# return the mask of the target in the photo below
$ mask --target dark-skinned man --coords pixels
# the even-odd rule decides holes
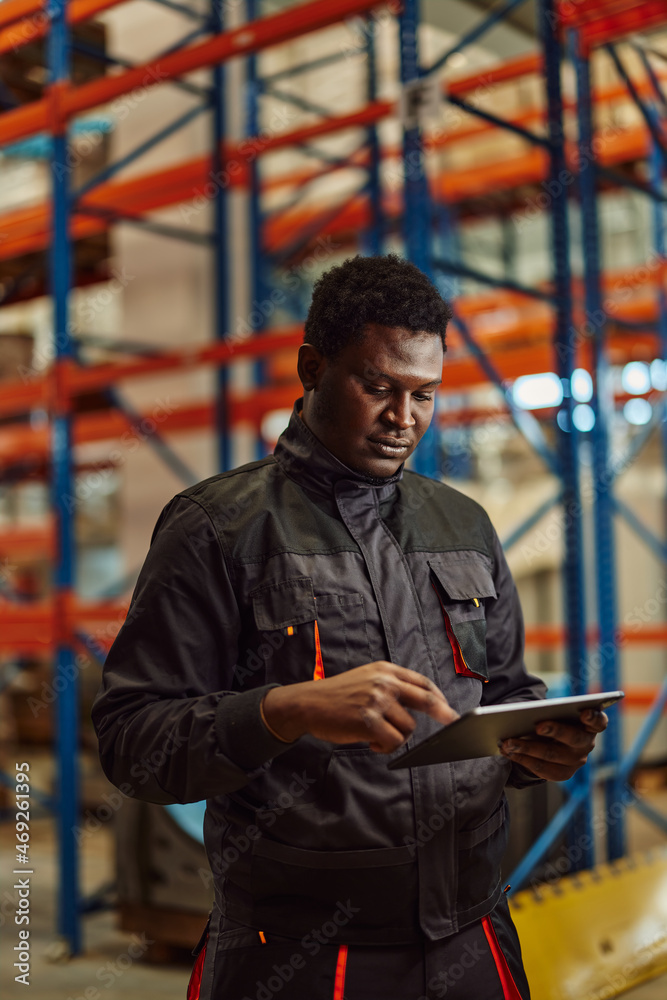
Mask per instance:
[[[526,1000],[529,996],[518,941],[498,878],[507,835],[505,786],[568,778],[584,763],[607,719],[600,711],[582,715],[580,724],[543,723],[533,737],[506,741],[498,757],[390,771],[387,757],[411,739],[421,739],[476,705],[544,698],[545,688],[523,665],[523,627],[516,591],[494,530],[480,506],[451,488],[403,469],[433,417],[436,388],[441,384],[449,308],[426,277],[411,264],[391,256],[351,259],[325,273],[316,285],[297,364],[303,393],[272,457],[206,480],[171,500],[159,519],[126,622],[111,650],[93,713],[105,772],[125,793],[157,802],[206,800],[205,841],[215,881],[215,902],[189,986],[191,1000],[432,1000]]]

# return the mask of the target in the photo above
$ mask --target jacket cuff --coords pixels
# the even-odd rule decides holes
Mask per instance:
[[[221,752],[231,761],[245,771],[253,770],[293,746],[293,742],[287,743],[274,737],[262,721],[260,710],[261,701],[269,690],[280,685],[273,683],[246,692],[223,695],[218,704],[215,716],[215,732]]]
[[[545,783],[546,779],[539,777],[518,763],[512,763],[512,767],[506,784],[511,787],[518,789],[526,788],[535,785]]]

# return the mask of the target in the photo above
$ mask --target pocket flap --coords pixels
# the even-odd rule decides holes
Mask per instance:
[[[255,622],[258,630],[268,630],[281,629],[316,620],[316,606],[311,577],[299,577],[285,580],[261,588],[251,593]]]
[[[294,847],[263,837],[253,843],[253,855],[272,859],[284,864],[289,864],[309,869],[363,869],[414,864],[413,849],[409,846],[341,851],[316,851]]]
[[[473,550],[450,552],[445,555],[429,559],[429,565],[448,597],[454,600],[470,600],[489,597],[496,598],[497,594],[491,573],[489,559],[481,553]]]
[[[460,830],[458,835],[459,845],[459,849],[471,849],[489,838],[505,823],[506,817],[506,803],[503,799],[498,807],[491,816],[481,825],[471,830]]]

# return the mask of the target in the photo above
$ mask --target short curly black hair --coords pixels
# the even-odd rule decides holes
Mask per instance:
[[[316,347],[325,357],[332,359],[351,341],[361,341],[366,324],[374,323],[384,326],[438,334],[445,350],[445,332],[452,315],[450,307],[427,276],[413,264],[395,254],[383,256],[354,256],[325,272],[315,283],[311,305],[306,319],[304,341]]]

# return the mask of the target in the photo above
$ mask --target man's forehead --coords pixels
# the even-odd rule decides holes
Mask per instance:
[[[360,368],[363,376],[373,378],[405,374],[424,375],[425,380],[439,379],[441,371],[444,351],[439,334],[422,331],[415,332],[408,329],[376,326],[365,331],[361,340],[348,346],[353,348],[349,356],[356,370]]]

